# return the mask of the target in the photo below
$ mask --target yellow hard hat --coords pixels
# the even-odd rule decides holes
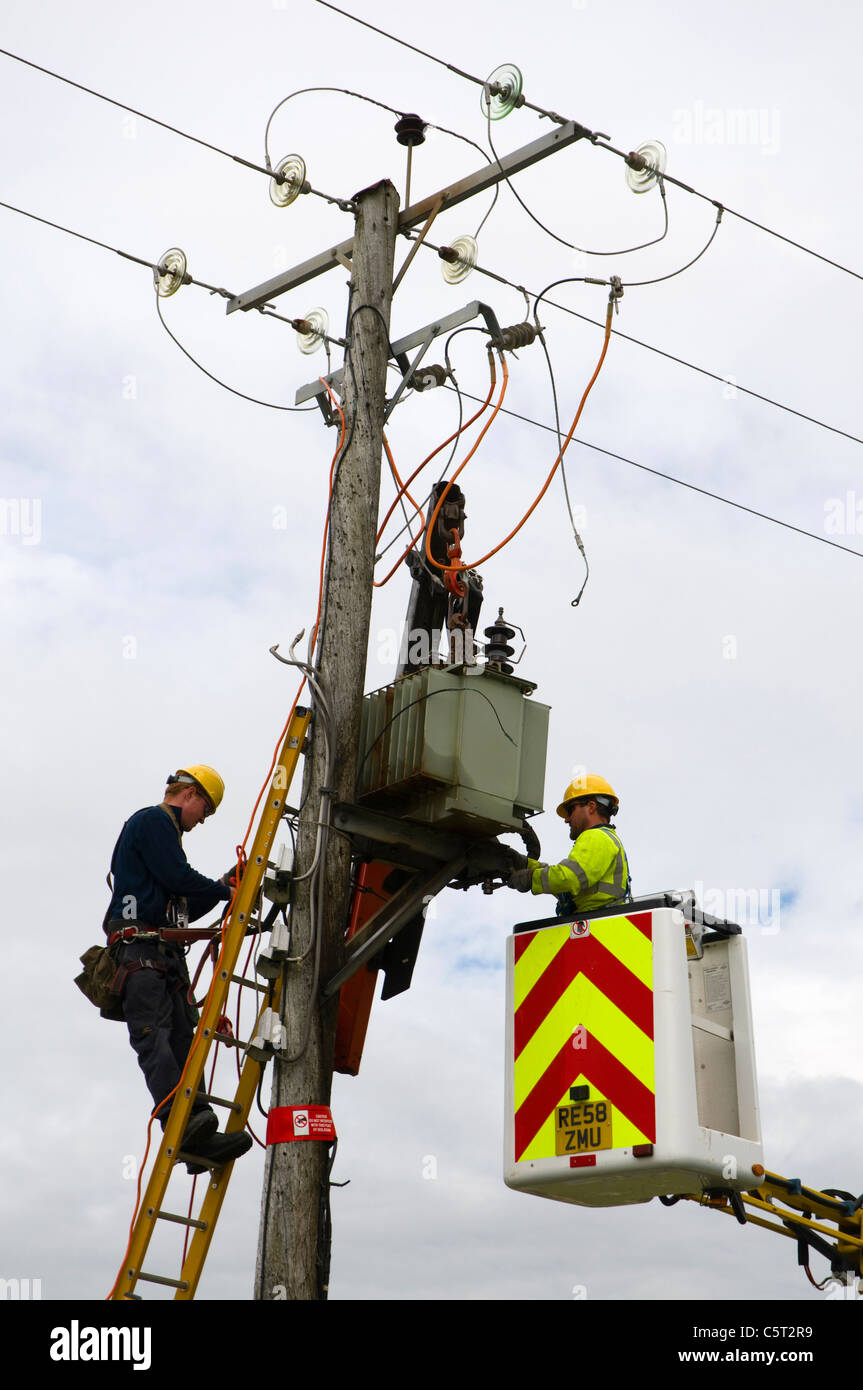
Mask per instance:
[[[609,783],[603,778],[595,774],[583,774],[570,783],[565,792],[562,802],[557,808],[557,813],[562,819],[567,819],[565,807],[567,803],[573,800],[593,796],[600,798],[605,798],[614,803],[610,814],[616,814],[618,807],[618,797]]]
[[[207,765],[191,765],[180,769],[169,779],[169,783],[175,782],[197,784],[209,800],[214,811],[218,808],[224,793],[224,782],[220,775],[211,767]]]

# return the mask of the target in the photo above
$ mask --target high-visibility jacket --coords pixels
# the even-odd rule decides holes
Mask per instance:
[[[561,905],[565,911],[588,911],[628,897],[629,869],[625,851],[616,830],[610,826],[603,825],[584,830],[577,838],[567,859],[557,864],[547,865],[528,859],[528,867],[532,868],[531,892],[535,894],[550,893],[565,899]]]

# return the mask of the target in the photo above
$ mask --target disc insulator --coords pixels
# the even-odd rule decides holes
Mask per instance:
[[[278,207],[285,207],[291,204],[300,193],[308,191],[306,180],[306,164],[300,155],[290,154],[276,166],[275,175],[284,177],[271,179],[269,185],[269,195],[273,204]]]
[[[640,146],[626,158],[626,180],[629,187],[634,193],[645,193],[654,187],[665,170],[667,153],[664,145],[658,141],[648,141]]]
[[[170,248],[161,258],[157,270],[154,274],[159,297],[171,297],[187,279],[187,260],[184,252],[178,248]]]
[[[442,267],[443,279],[450,284],[455,284],[460,282],[468,276],[477,263],[478,245],[474,237],[466,235],[456,239],[449,247],[441,248],[439,253],[444,263]],[[455,253],[454,257],[448,253]]]
[[[502,119],[517,107],[524,104],[522,93],[523,80],[521,70],[513,64],[503,64],[491,73],[483,87],[480,99],[482,114],[494,120]]]
[[[297,342],[299,350],[305,355],[309,355],[313,353],[323,344],[329,330],[329,318],[326,310],[322,308],[314,308],[305,315],[303,321],[305,328],[297,331]]]

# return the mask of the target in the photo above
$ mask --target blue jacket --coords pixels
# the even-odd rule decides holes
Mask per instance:
[[[112,864],[114,889],[107,920],[121,919],[158,928],[170,925],[167,912],[170,899],[186,898],[189,920],[196,920],[211,910],[217,902],[230,900],[230,890],[220,882],[207,878],[190,867],[182,847],[182,831],[179,808],[163,805],[141,809],[133,814],[125,825],[115,848]]]

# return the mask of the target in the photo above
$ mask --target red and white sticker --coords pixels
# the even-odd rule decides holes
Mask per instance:
[[[336,1137],[336,1131],[329,1107],[320,1105],[275,1107],[268,1112],[266,1141],[268,1145],[304,1140],[320,1140],[332,1142]]]

